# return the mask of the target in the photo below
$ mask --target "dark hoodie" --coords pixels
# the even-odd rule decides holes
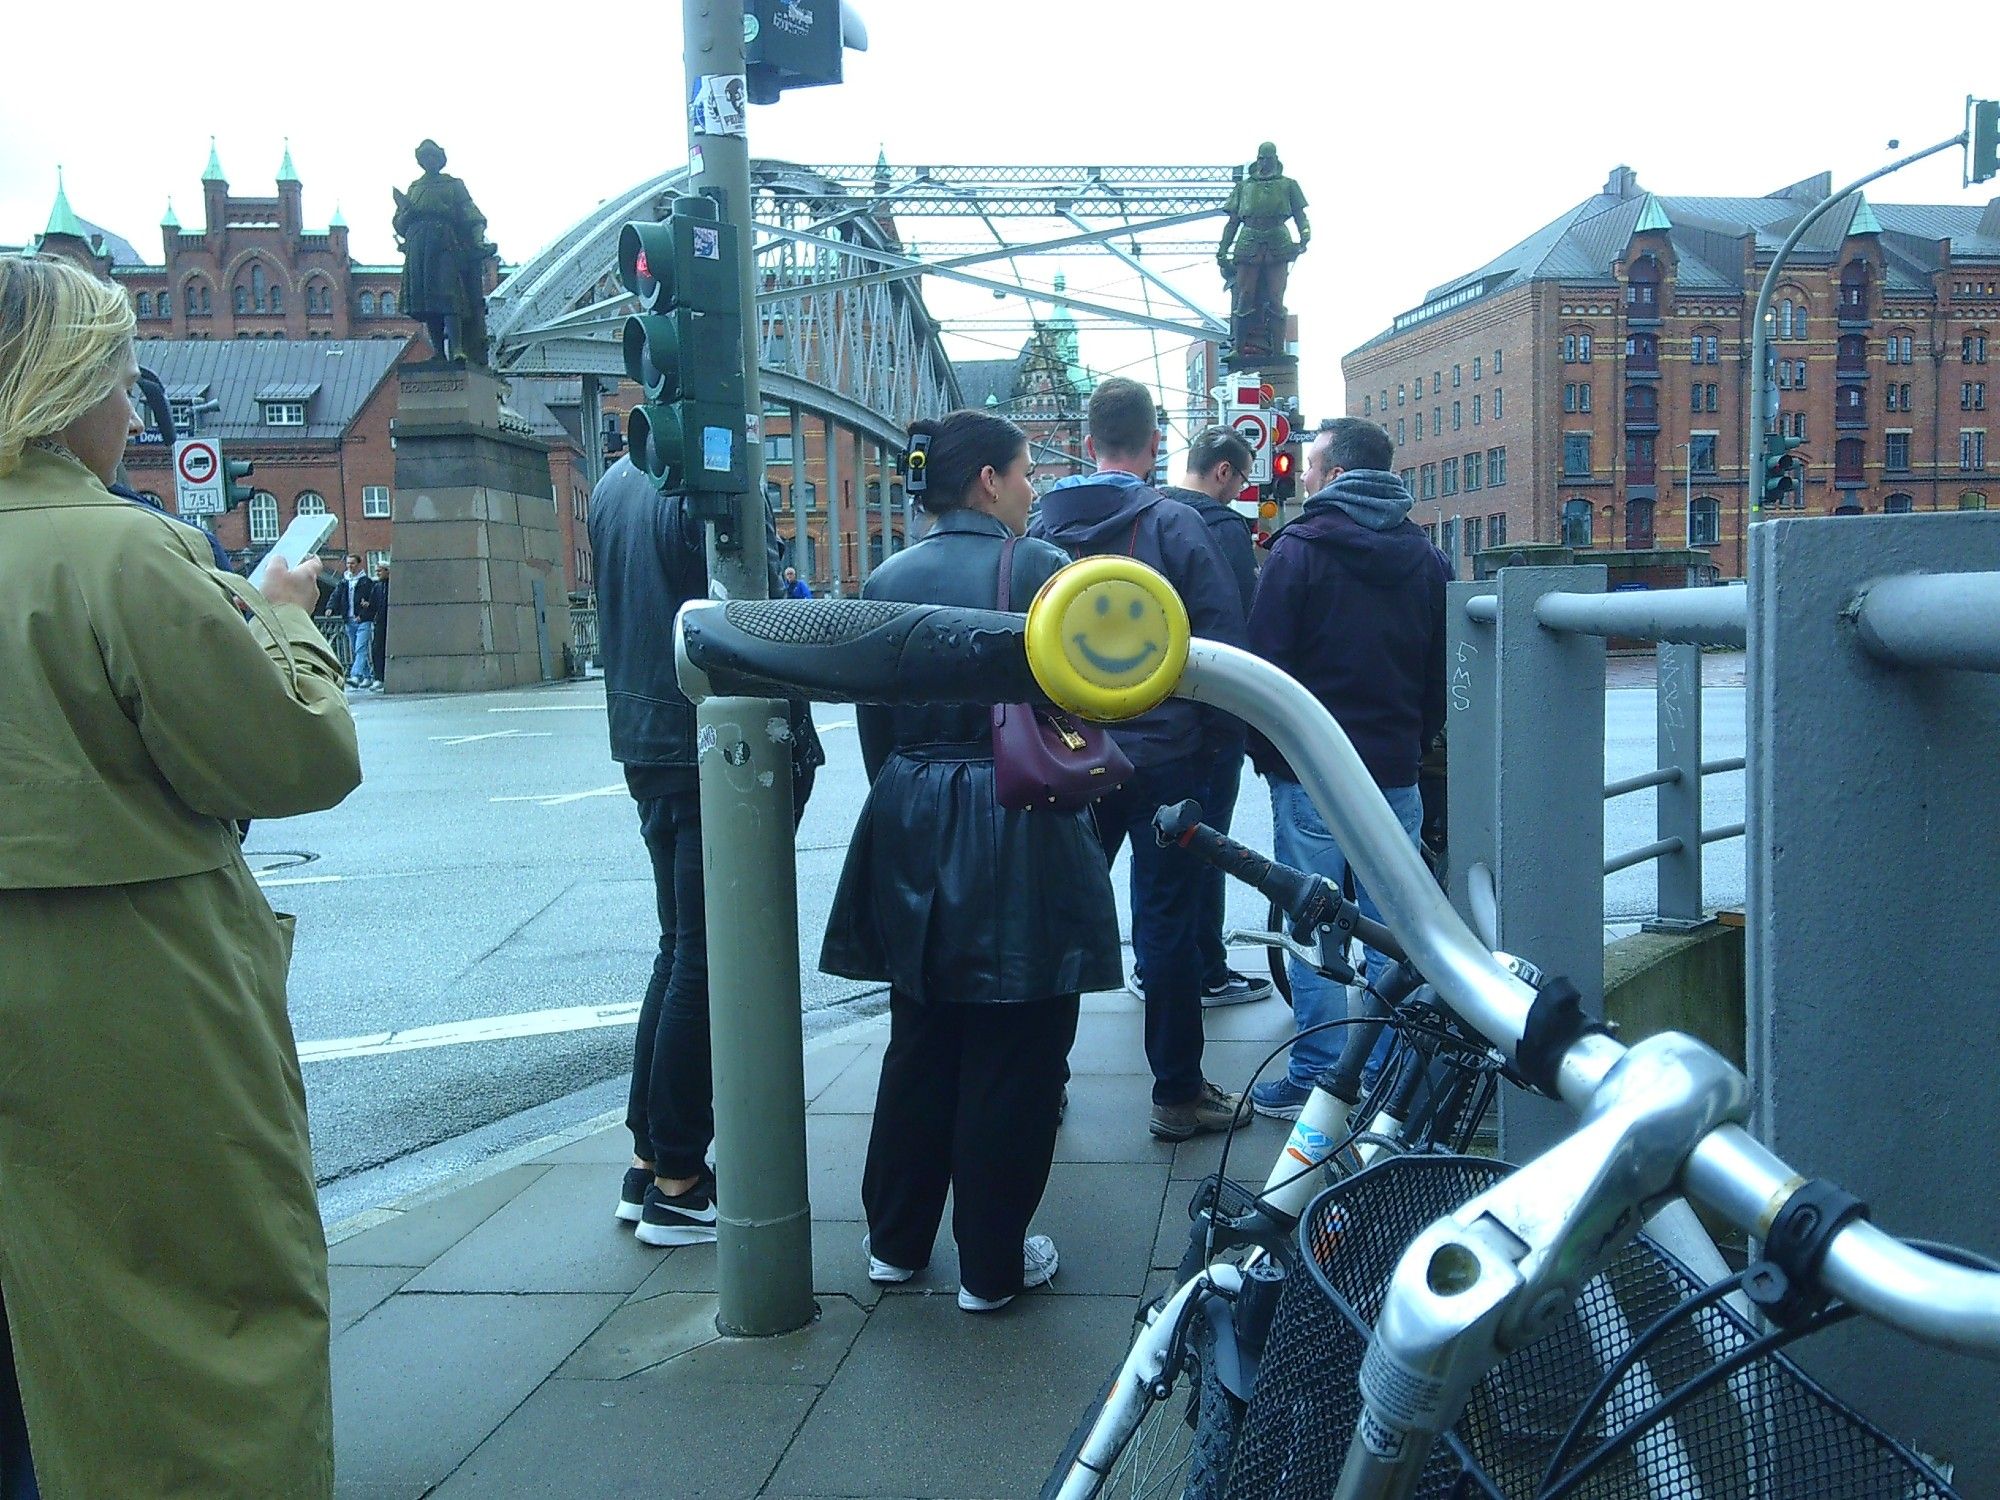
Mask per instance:
[[[1163,496],[1133,476],[1114,470],[1062,480],[1044,495],[1030,534],[1051,541],[1075,558],[1103,554],[1132,556],[1163,574],[1183,598],[1194,636],[1240,646],[1244,641],[1245,621],[1238,588],[1206,523],[1189,505]],[[1171,699],[1149,713],[1113,726],[1113,738],[1135,766],[1155,765],[1224,746],[1241,732],[1228,717],[1180,699]]]
[[[1387,471],[1352,470],[1309,499],[1300,517],[1278,532],[1260,575],[1249,623],[1249,648],[1300,680],[1339,721],[1380,787],[1414,786],[1423,750],[1443,725],[1445,585],[1452,574],[1447,560],[1407,518],[1412,499],[1399,477]],[[1260,772],[1291,778],[1291,771],[1261,737],[1252,735],[1251,755]]]

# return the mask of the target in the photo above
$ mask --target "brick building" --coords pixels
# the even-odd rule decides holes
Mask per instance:
[[[1485,265],[1440,287],[1343,360],[1348,414],[1380,421],[1397,443],[1398,465],[1418,499],[1413,515],[1454,557],[1464,577],[1482,549],[1551,545],[1638,567],[1691,550],[1706,553],[1722,576],[1741,576],[1752,499],[1746,477],[1751,318],[1762,279],[1790,228],[1832,189],[1828,173],[1757,198],[1657,197],[1620,166],[1600,191]],[[1872,205],[1859,197],[1824,216],[1793,251],[1772,309],[1780,429],[1805,438],[1806,479],[1787,514],[1874,513],[1986,508],[2000,479],[2000,459],[1987,448],[1987,360],[2000,332],[2000,199],[1985,206]]]

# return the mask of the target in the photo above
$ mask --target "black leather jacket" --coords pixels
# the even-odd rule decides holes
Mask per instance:
[[[694,708],[677,683],[672,638],[675,615],[685,601],[709,597],[704,531],[677,496],[667,496],[625,457],[609,468],[592,493],[588,525],[597,580],[598,629],[605,672],[611,754],[623,766],[694,766],[697,762]],[[824,762],[824,756],[802,700],[796,700],[793,713],[795,778]],[[765,532],[771,598],[781,595],[780,544],[767,510]]]

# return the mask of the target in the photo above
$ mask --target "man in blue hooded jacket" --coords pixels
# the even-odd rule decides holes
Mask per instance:
[[[1157,1138],[1180,1141],[1200,1132],[1226,1130],[1248,1115],[1246,1100],[1218,1088],[1202,1074],[1202,956],[1198,937],[1204,864],[1181,848],[1160,849],[1150,826],[1158,807],[1203,796],[1218,749],[1242,732],[1217,711],[1172,698],[1152,711],[1112,727],[1113,737],[1135,768],[1131,779],[1096,803],[1096,819],[1108,861],[1129,836],[1132,846],[1131,899],[1134,958],[1144,974],[1145,1047],[1155,1080],[1149,1130]],[[1238,587],[1206,523],[1191,507],[1148,486],[1160,443],[1152,394],[1135,381],[1114,377],[1097,386],[1088,404],[1086,449],[1099,472],[1062,480],[1046,493],[1029,534],[1052,541],[1073,556],[1130,555],[1165,575],[1185,602],[1194,636],[1241,645],[1245,621]]]
[[[1308,450],[1304,479],[1310,496],[1300,517],[1277,533],[1259,578],[1248,626],[1250,649],[1298,679],[1339,721],[1414,845],[1423,818],[1417,771],[1423,752],[1442,726],[1444,716],[1445,598],[1451,565],[1408,518],[1413,498],[1392,468],[1393,446],[1385,430],[1363,419],[1343,418],[1323,424]],[[1275,853],[1282,862],[1340,882],[1347,862],[1290,768],[1267,742],[1252,734],[1252,761],[1271,781]],[[1291,1051],[1287,1075],[1255,1086],[1251,1098],[1258,1114],[1295,1120],[1316,1076],[1335,1061],[1342,1043],[1338,1029],[1302,1037]],[[1292,962],[1295,1020],[1300,1030],[1346,1015],[1345,990]],[[1387,959],[1370,949],[1367,966],[1371,983],[1386,969]],[[1380,919],[1364,886],[1357,897],[1364,914]]]

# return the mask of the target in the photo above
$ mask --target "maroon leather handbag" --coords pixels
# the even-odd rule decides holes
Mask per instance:
[[[1018,703],[994,705],[991,710],[992,742],[999,805],[1012,810],[1047,809],[1059,811],[1076,811],[1119,786],[1132,774],[1133,766],[1103,727],[1073,718],[1057,708]],[[1010,610],[1011,563],[1017,538],[1009,536],[1001,549],[996,606],[1002,612]]]

